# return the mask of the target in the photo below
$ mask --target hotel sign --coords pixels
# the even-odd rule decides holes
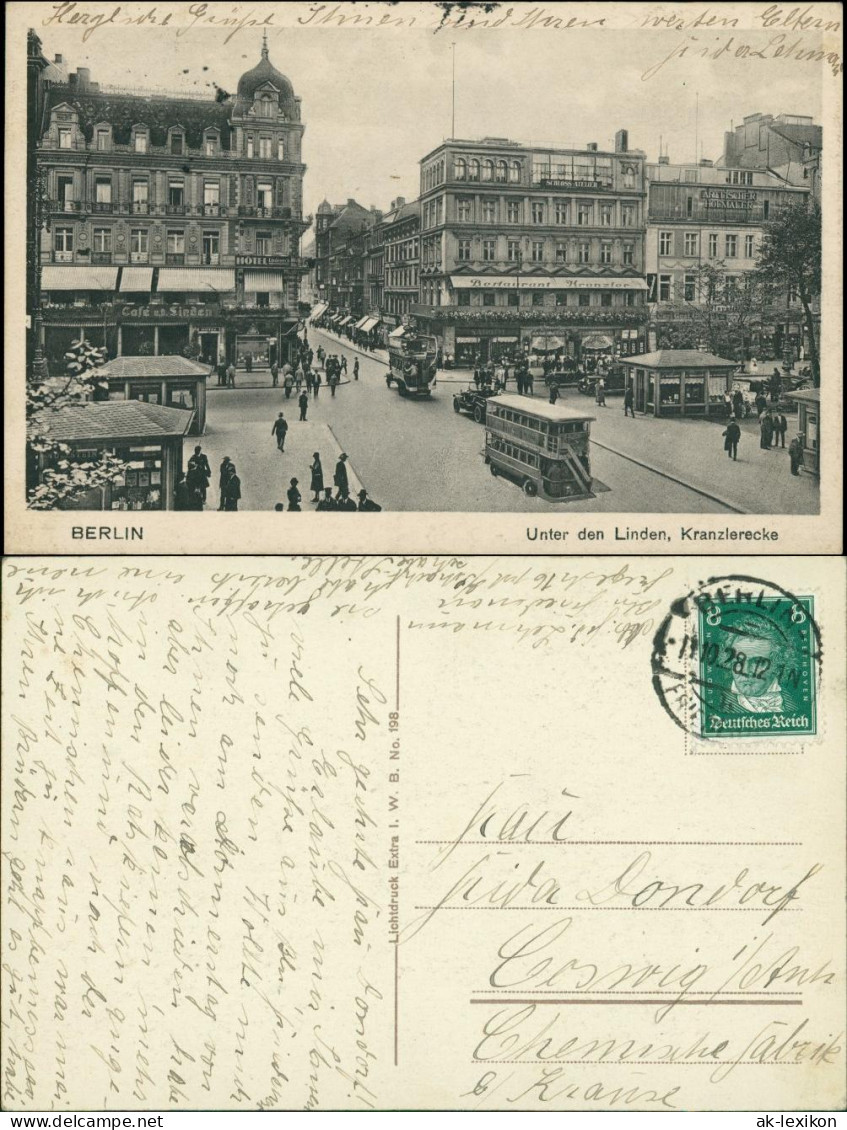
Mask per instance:
[[[755,191],[729,188],[708,188],[700,190],[700,202],[707,208],[711,207],[725,209],[729,208],[744,209],[757,202],[759,194]]]
[[[499,289],[542,290],[583,290],[587,289],[608,290],[647,290],[647,284],[643,278],[605,278],[589,277],[549,278],[506,276],[451,276],[451,282],[454,289],[477,289],[482,290]]]
[[[280,268],[292,265],[290,256],[275,255],[235,255],[235,267],[272,268]]]

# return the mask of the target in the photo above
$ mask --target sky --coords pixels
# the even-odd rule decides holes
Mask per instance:
[[[808,114],[821,123],[821,84],[827,80],[819,67],[784,60],[672,58],[647,78],[643,76],[691,38],[679,31],[584,29],[561,36],[493,30],[439,34],[413,29],[392,36],[353,28],[271,28],[268,45],[272,63],[291,79],[296,94],[302,98],[305,212],[313,214],[324,196],[336,204],[350,199],[385,210],[397,195],[413,200],[418,194],[418,160],[451,134],[451,45],[455,43],[455,137],[507,137],[518,142],[581,147],[590,141],[611,148],[616,130],[628,128],[630,148],[645,150],[649,161],[658,158],[660,138],[673,163],[721,155],[724,131],[752,112]],[[226,45],[219,30],[190,30],[179,40],[168,29],[148,29],[134,37],[117,28],[103,26],[84,43],[80,27],[55,24],[38,29],[47,58],[61,52],[69,68],[89,67],[92,81],[121,86],[214,92],[214,84],[234,92],[240,74],[260,61],[261,30],[243,29]],[[700,37],[720,42],[727,34]]]

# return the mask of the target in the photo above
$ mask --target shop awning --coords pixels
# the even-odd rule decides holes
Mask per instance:
[[[311,310],[309,317],[312,319],[316,319],[320,317],[324,314],[328,307],[328,303],[320,303]]]
[[[354,328],[358,330],[364,329],[365,323],[369,320],[367,316],[364,316],[355,324]]]
[[[42,268],[41,287],[44,291],[59,290],[91,290],[114,291],[116,287],[118,267],[108,266],[67,266],[47,265]]]
[[[339,328],[345,326],[352,321],[352,316],[344,316],[338,324]]]
[[[583,349],[594,351],[601,351],[610,349],[614,346],[612,339],[606,335],[598,334],[589,334],[583,339],[581,344]]]
[[[123,267],[121,276],[120,292],[152,292],[153,267]]]
[[[235,273],[233,269],[219,268],[160,268],[157,288],[158,292],[226,292],[235,290]]]
[[[531,349],[543,352],[555,351],[564,348],[566,343],[564,338],[560,336],[551,334],[532,334],[531,339]]]
[[[371,317],[366,319],[364,323],[361,327],[362,331],[368,333],[372,331],[379,323],[380,319],[376,317]]]
[[[388,336],[390,340],[395,340],[401,338],[405,334],[406,330],[406,325],[401,325],[392,330]]]
[[[283,275],[278,271],[245,270],[244,277],[244,286],[246,291],[253,291],[273,293],[284,293],[285,287]]]

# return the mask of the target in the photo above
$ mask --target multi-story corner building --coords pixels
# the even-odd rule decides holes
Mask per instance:
[[[420,201],[407,202],[402,196],[392,201],[390,209],[383,221],[384,259],[383,322],[389,326],[395,326],[409,315],[413,304],[419,303],[420,235],[421,208]]]
[[[732,293],[714,294],[716,279],[731,290],[740,287],[744,276],[755,269],[764,226],[785,206],[808,195],[808,189],[788,184],[779,176],[766,170],[716,167],[708,159],[695,164],[671,164],[665,156],[656,164],[646,165],[648,188],[646,263],[651,331],[656,331],[653,343],[661,346],[670,326],[679,329],[702,307],[709,305],[718,319],[732,301]],[[751,356],[781,356],[793,339],[802,337],[802,307],[785,294],[761,323],[751,327],[746,350]],[[672,334],[665,343],[674,343]]]
[[[302,107],[289,79],[272,65],[265,41],[258,64],[239,77],[235,96],[214,97],[102,87],[82,68],[50,86],[37,124],[37,170],[48,204],[40,245],[40,293],[47,355],[59,362],[71,339],[82,337],[106,346],[110,354],[183,353],[213,362],[250,356],[267,360],[286,355],[298,320],[299,280],[304,270],[299,254],[300,237],[309,224],[302,215]]]
[[[320,302],[351,315],[364,313],[365,233],[380,219],[376,208],[365,208],[350,197],[346,203],[333,206],[325,200],[318,206],[316,217],[316,284]]]
[[[530,348],[550,351],[559,348],[576,357],[589,350],[628,354],[645,348],[646,315],[644,269],[645,196],[644,153],[629,150],[627,132],[620,130],[613,151],[602,151],[594,144],[581,149],[541,149],[494,137],[476,141],[448,140],[421,159],[421,233],[420,302],[412,308],[420,325],[441,337],[443,348],[461,363]]]
[[[757,113],[744,117],[742,123],[724,134],[724,151],[718,163],[719,167],[731,170],[764,170],[773,173],[789,184],[809,189],[819,201],[820,197],[820,161],[822,149],[822,127],[815,124],[811,116],[786,114],[776,116]]]

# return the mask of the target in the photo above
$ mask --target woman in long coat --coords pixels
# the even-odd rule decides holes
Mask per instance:
[[[314,497],[311,501],[315,503],[319,501],[324,489],[323,471],[319,452],[313,453],[313,461],[310,468],[311,472],[311,479],[310,488],[314,493]]]
[[[300,503],[301,499],[301,495],[298,489],[298,479],[293,477],[290,481],[290,487],[287,492],[288,506],[288,510],[298,512],[301,510]]]

